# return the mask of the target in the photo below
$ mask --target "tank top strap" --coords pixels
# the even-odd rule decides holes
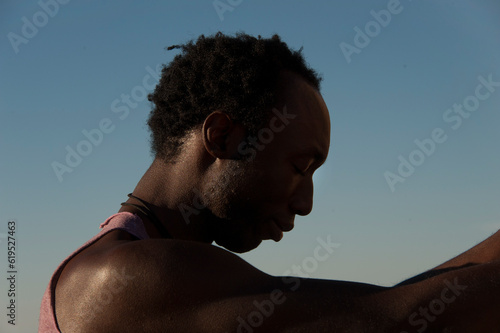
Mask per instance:
[[[123,230],[127,232],[140,239],[148,239],[150,238],[145,229],[144,224],[142,220],[138,215],[128,212],[121,212],[110,216],[107,220],[100,224],[101,233],[106,233],[112,230],[118,229]]]

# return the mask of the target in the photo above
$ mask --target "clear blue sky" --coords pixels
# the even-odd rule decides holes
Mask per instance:
[[[39,2],[5,0],[0,5],[0,235],[6,233],[8,219],[17,220],[18,292],[18,326],[8,326],[2,310],[0,325],[1,332],[33,332],[37,326],[39,303],[50,276],[60,261],[98,231],[98,224],[117,211],[150,163],[149,136],[145,123],[151,105],[141,97],[144,87],[157,82],[149,72],[159,64],[168,63],[177,52],[166,52],[163,47],[184,42],[203,34],[243,32],[268,37],[277,32],[293,49],[303,48],[308,63],[324,76],[322,92],[332,117],[332,145],[328,161],[315,175],[315,208],[309,216],[296,219],[296,228],[277,244],[269,241],[242,257],[267,273],[281,275],[295,265],[309,270],[312,277],[360,281],[388,286],[429,268],[469,248],[500,228],[500,153],[500,84],[484,86],[478,77],[500,83],[500,3],[496,0],[470,1],[370,1],[295,1],[231,0],[233,5],[219,16],[212,1],[73,1],[46,8],[52,15],[43,14]],[[112,129],[60,182],[53,169],[53,161],[65,164],[67,146],[74,150],[85,137],[82,131],[96,128],[107,118]],[[314,249],[329,235],[338,246],[327,259],[313,266]],[[434,151],[420,152],[415,140],[428,143],[434,129],[441,129]],[[411,174],[399,175],[400,157],[418,164]],[[114,110],[127,104],[120,101],[122,94],[133,96],[127,114]],[[6,241],[1,238],[0,269],[6,271]],[[388,185],[386,171],[406,181]],[[0,280],[1,306],[4,310],[6,281]],[[377,23],[373,14],[389,8],[390,18],[381,14]],[[465,104],[461,115],[453,110],[454,104]]]

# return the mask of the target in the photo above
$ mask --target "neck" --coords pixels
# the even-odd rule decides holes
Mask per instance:
[[[166,229],[172,238],[212,243],[213,239],[207,223],[211,214],[201,206],[197,197],[199,180],[195,171],[187,168],[186,163],[179,162],[175,163],[167,163],[156,158],[155,160],[134,189],[133,195],[147,202],[150,209]],[[151,220],[136,208],[129,206],[122,206],[121,211],[128,211],[139,215],[144,222],[147,232],[151,238],[162,238],[162,235]],[[125,202],[142,205],[137,199],[130,198]]]

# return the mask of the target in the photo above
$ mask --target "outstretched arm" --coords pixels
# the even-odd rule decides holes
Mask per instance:
[[[500,260],[500,231],[498,231],[482,242],[475,246],[469,250],[446,262],[433,269],[443,269],[453,267],[458,267],[473,264],[477,264],[488,263]]]
[[[453,328],[453,332],[496,332],[500,326],[498,315],[500,308],[500,262],[496,261],[451,271],[410,284],[389,288],[350,282],[270,276],[261,272],[231,253],[212,246],[190,242],[155,240],[131,242],[108,256],[108,268],[99,274],[90,274],[85,283],[93,288],[84,293],[91,299],[98,297],[103,291],[116,289],[113,281],[99,278],[106,275],[106,270],[124,271],[133,276],[123,291],[115,294],[95,321],[84,322],[90,332],[112,331],[124,328],[132,331],[225,332],[403,332],[441,332],[446,328]],[[79,309],[88,308],[78,299]],[[83,311],[78,316],[86,316]]]
[[[482,242],[472,248],[450,260],[431,269],[421,274],[400,283],[399,285],[404,285],[418,282],[443,273],[476,265],[481,264],[489,263],[500,260],[500,230]]]

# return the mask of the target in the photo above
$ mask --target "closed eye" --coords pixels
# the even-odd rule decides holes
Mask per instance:
[[[294,166],[294,167],[297,173],[298,173],[303,176],[306,176],[306,171],[303,171],[295,165]]]

